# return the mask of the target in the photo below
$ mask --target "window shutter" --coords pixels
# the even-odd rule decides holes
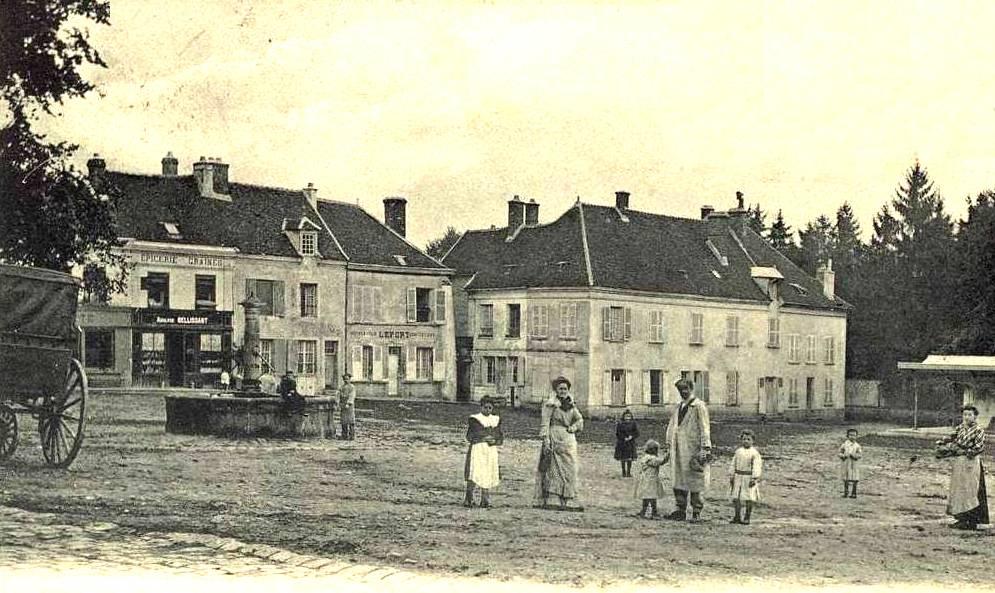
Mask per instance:
[[[382,380],[384,377],[384,358],[383,353],[385,346],[375,345],[373,347],[373,380]]]
[[[299,374],[303,371],[298,365],[299,351],[299,344],[298,340],[287,340],[287,368]]]
[[[377,321],[380,322],[385,321],[383,309],[383,291],[382,287],[372,287],[372,311],[373,321]]]
[[[433,362],[432,375],[433,381],[444,381],[445,377],[445,370],[444,349],[440,348],[432,348],[433,358]]]
[[[273,311],[274,315],[283,316],[285,313],[285,283],[282,281],[273,281]]]
[[[247,299],[251,295],[255,295],[257,291],[256,284],[256,279],[246,279],[245,298]]]
[[[481,385],[480,361],[479,359],[473,361],[471,365],[472,375],[472,385]]]
[[[417,289],[413,287],[407,288],[406,309],[406,318],[408,323],[413,323],[417,321]]]
[[[602,323],[603,331],[603,336],[602,334],[603,341],[610,341],[612,337],[611,332],[610,307],[606,306],[602,306],[602,311],[603,325]]]
[[[280,339],[273,340],[272,359],[273,357],[272,364],[276,375],[281,376],[287,371],[287,341]]]
[[[440,288],[436,290],[436,302],[435,321],[442,322],[446,321],[446,295],[445,290]]]
[[[633,396],[635,391],[634,378],[634,374],[632,370],[625,370],[625,403],[626,405],[634,403]]]
[[[643,370],[642,373],[642,395],[643,403],[647,404],[651,403],[651,374],[649,370]]]
[[[349,299],[348,308],[350,321],[355,322],[359,321],[359,307],[360,293],[358,285],[353,285],[351,290],[348,295]]]
[[[607,402],[611,402],[611,370],[605,370],[603,374],[603,381],[602,398],[601,403]]]
[[[631,307],[626,307],[624,310],[624,332],[623,341],[630,341],[632,338],[632,311]]]
[[[351,346],[351,366],[350,373],[354,381],[360,381],[364,380],[363,374],[362,353],[362,345]]]
[[[705,402],[710,402],[710,392],[709,371],[702,371],[702,381],[703,385],[702,388],[703,398]]]

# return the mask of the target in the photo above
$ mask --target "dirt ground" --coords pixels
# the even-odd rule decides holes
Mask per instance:
[[[932,458],[928,441],[864,437],[864,475],[858,500],[842,499],[835,452],[846,431],[842,426],[790,424],[753,425],[766,470],[761,489],[763,499],[751,526],[729,525],[730,507],[722,495],[728,482],[728,462],[742,424],[712,423],[718,457],[701,525],[637,519],[638,503],[632,499],[632,479],[623,479],[613,457],[613,424],[592,420],[580,437],[582,514],[531,509],[538,441],[536,417],[525,411],[503,410],[506,442],[501,450],[502,482],[490,511],[461,507],[465,417],[477,408],[458,404],[363,401],[357,441],[232,440],[165,434],[163,400],[157,396],[103,395],[93,397],[87,439],[75,464],[68,471],[47,469],[43,463],[33,420],[22,416],[20,450],[0,468],[0,504],[61,514],[69,521],[112,521],[141,530],[205,532],[363,562],[450,573],[598,585],[621,581],[686,582],[689,577],[771,579],[813,584],[988,582],[994,542],[989,532],[965,533],[949,529],[944,514],[948,466]],[[663,437],[663,424],[643,420],[640,440]],[[670,512],[673,502],[661,500],[661,512]],[[884,428],[864,424],[862,435]]]

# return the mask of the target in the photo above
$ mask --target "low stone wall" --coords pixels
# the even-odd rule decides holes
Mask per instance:
[[[959,421],[959,412],[955,412],[928,410],[919,410],[916,415],[912,409],[863,406],[846,406],[846,419],[856,421],[881,421],[911,425],[915,414],[918,426],[949,426]]]
[[[218,395],[165,395],[166,413],[166,431],[170,433],[211,435],[233,437],[297,437],[332,438],[335,434],[334,412],[336,400],[325,397],[307,397],[303,413],[290,411],[280,397],[241,397],[222,394]]]

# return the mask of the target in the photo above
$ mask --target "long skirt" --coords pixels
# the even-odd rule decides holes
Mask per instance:
[[[953,469],[951,479],[947,513],[953,516],[959,521],[972,525],[989,523],[989,513],[983,463],[978,456],[970,460],[964,456],[953,457]]]
[[[482,442],[471,445],[467,452],[465,466],[465,479],[475,484],[481,488],[488,489],[498,486],[500,482],[498,448]]]
[[[576,441],[571,434],[569,439],[558,442],[554,440],[549,447],[541,447],[536,479],[536,501],[541,502],[553,496],[566,500],[577,498],[577,479],[578,471]]]

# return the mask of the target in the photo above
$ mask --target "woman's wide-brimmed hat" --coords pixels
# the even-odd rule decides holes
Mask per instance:
[[[552,381],[552,387],[555,391],[560,383],[565,383],[568,389],[572,387],[570,381],[563,376],[559,376]]]

